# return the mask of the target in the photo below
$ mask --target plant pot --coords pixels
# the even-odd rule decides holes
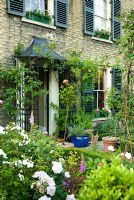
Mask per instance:
[[[74,147],[85,147],[89,146],[90,139],[89,136],[71,136],[71,141],[74,145]]]
[[[114,148],[114,150],[117,146],[118,142],[118,138],[116,137],[110,137],[106,136],[108,137],[103,137],[102,139],[103,143],[104,151],[109,151],[108,148],[108,146],[113,146]]]

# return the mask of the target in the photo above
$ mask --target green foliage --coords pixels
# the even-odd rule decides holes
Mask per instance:
[[[99,134],[100,135],[106,133],[108,134],[106,135],[113,136],[114,135],[117,121],[115,120],[117,119],[112,118],[105,121],[106,122],[97,123],[97,124],[94,128],[94,132]]]
[[[104,108],[103,109],[99,109],[93,110],[91,115],[92,115],[93,118],[108,117],[110,114],[109,110],[108,110]]]
[[[102,30],[97,29],[96,31],[95,29],[94,36],[95,36],[100,38],[109,40],[109,36],[112,34],[110,32],[102,29]]]
[[[41,18],[42,19],[46,19],[51,20],[52,18],[52,17],[47,10],[44,12],[36,9],[36,10],[31,11],[27,11],[26,13],[26,17],[30,18],[31,20],[32,18],[32,16],[37,16]]]
[[[91,116],[88,114],[87,114],[82,111],[77,114],[76,115],[76,116],[73,123],[71,124],[73,125],[68,126],[67,131],[68,129],[68,136],[76,135],[77,136],[85,134],[84,135],[90,134],[88,132],[88,130],[92,128],[92,123]],[[87,129],[87,133],[86,131]]]
[[[89,199],[93,200],[104,199],[115,199],[113,200],[127,199],[131,200],[133,199],[134,189],[134,170],[131,168],[130,170],[123,166],[118,158],[114,158],[116,159],[113,159],[112,163],[109,164],[104,161],[102,162],[102,166],[98,167],[96,170],[92,171],[92,172],[85,182],[79,193],[79,195],[78,199],[81,200],[85,200]]]
[[[4,103],[3,102],[2,108],[6,114],[6,115],[12,119],[13,119],[17,116],[19,109],[17,103],[18,103],[17,100],[18,100],[25,109],[27,106],[31,106],[32,108],[33,100],[34,98],[47,92],[43,89],[41,87],[42,83],[41,81],[37,79],[37,73],[33,67],[25,67],[27,66],[21,64],[20,66],[17,66],[9,68],[8,69],[4,67],[0,66],[0,85],[2,85],[0,92],[1,99],[2,99]],[[24,95],[20,94],[21,91]],[[21,98],[21,102],[20,102],[20,98]]]
[[[24,49],[24,45],[20,43],[18,43],[18,45],[16,47],[14,52],[16,56],[22,55],[20,54],[22,53]]]

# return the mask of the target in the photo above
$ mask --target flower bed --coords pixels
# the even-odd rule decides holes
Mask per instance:
[[[102,165],[102,158],[110,163],[110,159],[111,155],[110,152],[106,153],[92,151],[80,149],[75,148],[70,150],[57,145],[55,138],[50,137],[38,130],[36,126],[32,125],[32,127],[29,133],[27,133],[22,129],[14,124],[9,124],[6,128],[0,127],[0,136],[1,138],[0,143],[1,147],[0,152],[1,172],[0,170],[1,179],[0,198],[3,199],[9,199],[13,200],[24,199],[47,200],[76,200],[79,191],[84,184],[84,180],[95,170]],[[125,161],[128,168],[131,163],[126,162],[126,157],[129,161],[132,158],[130,153],[125,153],[120,155],[123,162]],[[131,168],[133,167],[131,164]]]

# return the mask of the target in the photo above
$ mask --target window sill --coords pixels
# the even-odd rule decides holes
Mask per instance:
[[[91,38],[94,40],[95,40],[103,42],[112,44],[113,42],[109,40],[104,39],[92,36]]]
[[[39,22],[28,19],[24,17],[23,16],[21,21],[24,22],[36,25],[48,28],[52,29],[56,29],[56,27],[52,25],[46,24]]]

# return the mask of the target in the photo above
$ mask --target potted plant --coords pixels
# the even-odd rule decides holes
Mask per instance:
[[[110,119],[107,121],[103,123],[102,128],[103,132],[107,132],[108,134],[108,136],[102,137],[103,144],[104,148],[105,151],[109,151],[110,150],[109,148],[110,146],[114,148],[112,149],[115,150],[118,144],[118,140],[119,140],[117,136],[116,135],[117,122],[116,119],[112,118],[113,119]]]
[[[49,14],[47,10],[43,11],[41,11],[37,9],[32,11],[28,11],[26,12],[26,16],[29,20],[30,19],[34,21],[37,21],[43,23],[50,24],[52,19],[51,15]]]
[[[90,141],[90,133],[92,133],[92,128],[91,130],[92,126],[91,117],[83,112],[79,113],[81,114],[78,114],[73,124],[74,125],[69,126],[67,130],[68,130],[68,136],[70,137],[71,141],[74,145],[76,147],[87,147],[89,145]]]

